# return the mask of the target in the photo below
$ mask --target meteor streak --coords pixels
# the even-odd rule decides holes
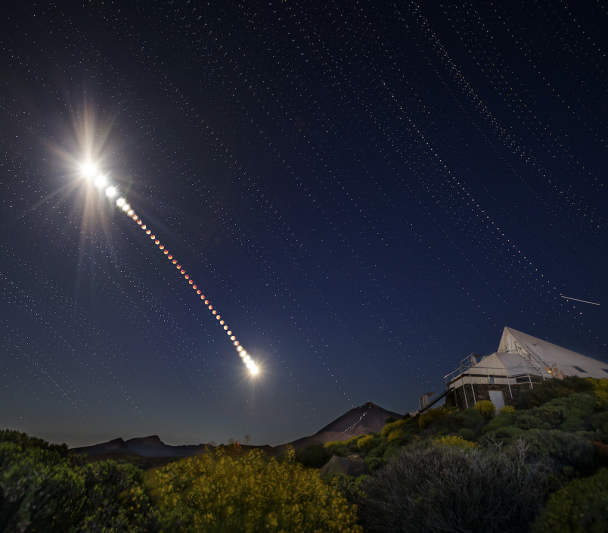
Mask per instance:
[[[599,306],[601,304],[583,300],[565,296],[562,295],[561,297],[565,299],[572,300],[584,303],[586,303]]]

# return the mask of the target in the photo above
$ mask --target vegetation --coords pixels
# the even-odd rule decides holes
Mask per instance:
[[[330,460],[333,455],[342,455],[344,454],[332,450],[325,445],[320,444],[314,444],[307,447],[298,449],[295,453],[298,461],[307,467],[314,468],[320,468],[326,464]]]
[[[427,441],[402,449],[387,466],[363,482],[360,487],[366,496],[356,498],[365,532],[410,532],[465,531],[506,533],[524,531],[539,510],[551,487],[550,481],[551,467],[547,461],[529,459],[526,446],[514,445],[506,449],[496,445],[480,449],[440,445]]]
[[[121,464],[111,461],[88,464],[85,457],[70,453],[65,445],[52,445],[44,441],[16,431],[0,431],[0,531],[17,532],[113,531],[120,532],[157,531],[158,511],[153,507],[146,491],[147,485],[143,471],[129,464]]]
[[[596,533],[608,531],[608,469],[602,469],[596,474],[588,478],[574,480],[564,488],[552,495],[545,509],[534,522],[532,529],[532,533]]]
[[[375,441],[375,439],[373,435],[369,435],[358,439],[357,444],[358,449],[363,450],[369,450],[374,447]]]
[[[445,437],[441,437],[437,442],[444,445],[448,446],[455,447],[462,449],[471,449],[479,447],[476,443],[466,440],[459,436],[447,436]]]
[[[355,445],[361,437],[342,442],[327,443],[324,448],[342,455],[359,454],[368,464],[373,475],[360,479],[340,480],[338,485],[350,501],[359,504],[359,516],[366,531],[503,531],[528,530],[535,516],[541,511],[549,496],[576,477],[592,475],[600,466],[608,466],[608,404],[602,402],[603,393],[608,390],[608,380],[570,378],[535,384],[534,389],[522,391],[517,406],[507,406],[496,413],[492,402],[478,402],[475,407],[459,411],[443,407],[430,410],[418,417],[388,422],[380,432],[360,445]],[[511,486],[505,479],[519,479]],[[510,511],[503,512],[506,504]]]
[[[362,530],[356,524],[356,507],[348,503],[340,491],[334,486],[323,483],[316,471],[304,469],[296,460],[292,449],[281,463],[274,458],[266,462],[261,453],[255,451],[231,458],[220,449],[200,456],[186,459],[153,472],[151,476],[155,499],[161,509],[162,523],[168,528],[178,528],[182,532],[291,531],[311,532],[318,531],[343,532],[357,532]]]
[[[495,405],[491,401],[487,400],[483,400],[477,402],[474,407],[483,417],[487,420],[493,417],[495,413]]]
[[[234,444],[194,458],[168,461],[121,456],[121,461],[91,462],[61,446],[14,431],[0,431],[0,532],[183,532],[333,531],[337,532],[516,531],[552,532],[603,531],[607,530],[608,438],[608,380],[569,378],[535,384],[534,389],[521,391],[515,407],[508,406],[495,413],[493,403],[481,401],[464,411],[442,407],[400,420],[389,419],[380,432],[312,446],[271,458],[259,450],[243,449]],[[319,476],[318,471],[333,455],[362,457],[373,474],[369,476]]]
[[[574,393],[581,392],[592,392],[594,389],[593,381],[588,379],[573,376],[562,379],[551,379],[534,386],[534,388],[521,391],[518,397],[516,409],[530,409],[541,405],[555,399],[567,396]]]
[[[447,407],[438,407],[440,408],[431,409],[427,410],[424,414],[419,417],[418,423],[421,428],[424,428],[430,425],[434,421],[443,419],[450,411]]]

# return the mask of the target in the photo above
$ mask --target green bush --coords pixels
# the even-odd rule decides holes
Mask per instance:
[[[110,461],[88,464],[86,457],[76,455],[69,451],[66,445],[51,445],[45,441],[18,432],[0,431],[0,530],[20,532],[111,531],[123,532],[152,531],[156,529],[158,514],[148,496],[148,488],[143,471],[129,464],[120,464]]]
[[[339,474],[336,476],[330,476],[330,478],[324,481],[329,484],[334,483],[336,487],[345,497],[347,501],[354,502],[357,498],[365,495],[361,488],[361,483],[369,476],[363,475],[357,477],[344,475],[345,474]],[[345,533],[350,530],[346,529]]]
[[[552,495],[542,513],[537,517],[532,526],[532,533],[598,533],[608,531],[608,469],[602,469],[596,474],[588,478],[574,480],[564,488]]]
[[[185,459],[171,464],[150,474],[151,481],[156,488],[154,494],[158,503],[163,509],[163,524],[173,528],[179,519],[180,525],[179,531],[185,533],[204,531],[208,533],[252,531],[299,531],[303,533],[319,531],[342,532],[361,532],[360,526],[356,525],[356,508],[349,504],[336,487],[324,484],[316,471],[304,469],[295,459],[295,454],[291,450],[283,462],[279,462],[274,458],[267,462],[259,450],[231,458],[220,449],[200,456]]]
[[[382,457],[385,461],[391,458],[396,452],[402,448],[399,444],[400,443],[390,443],[385,449],[385,450]]]
[[[573,376],[562,379],[550,379],[534,385],[534,389],[522,390],[517,398],[517,409],[529,409],[540,406],[545,403],[558,398],[566,397],[574,393],[589,392],[594,392],[594,384],[586,379],[577,376]]]
[[[488,420],[494,416],[495,412],[495,406],[492,401],[487,400],[483,400],[477,402],[473,408],[478,411],[484,418],[484,419]]]
[[[480,445],[485,446],[491,443],[496,442],[509,442],[518,437],[526,433],[525,431],[519,428],[511,426],[507,426],[503,427],[500,427],[491,432],[486,433],[482,438],[478,441]],[[481,431],[484,432],[485,428]]]
[[[597,399],[592,395],[584,393],[572,393],[566,397],[554,399],[538,407],[517,413],[517,420],[516,425],[522,429],[558,429],[571,432],[583,430],[586,424],[586,420],[590,418],[594,413],[597,406]]]
[[[383,437],[379,437],[377,440],[377,445],[373,448],[367,453],[366,458],[382,458],[389,444],[387,439]]]
[[[550,429],[553,427],[551,423],[545,422],[540,418],[529,413],[525,413],[518,417],[516,424],[518,428],[525,430],[536,429]]]
[[[591,467],[593,462],[594,450],[593,443],[589,440],[578,435],[555,430],[531,430],[517,437],[528,446],[528,455],[533,458],[537,459],[548,458],[555,462],[559,468],[566,466],[572,467],[578,470],[583,470]]]
[[[296,459],[306,467],[320,468],[328,462],[334,454],[343,455],[335,449],[337,446],[328,446],[329,442],[324,446],[323,444],[317,443],[304,448],[301,448],[295,451]],[[338,442],[338,446],[342,445],[342,443]]]
[[[458,436],[463,439],[469,441],[473,441],[475,437],[475,433],[471,430],[466,428],[464,428],[459,431]]]
[[[370,457],[369,455],[364,459],[369,468],[370,472],[372,472],[381,468],[385,466],[386,462],[383,458],[379,457]]]
[[[461,412],[456,415],[456,419],[465,427],[471,429],[478,429],[485,424],[485,420],[479,411],[473,408],[468,408],[462,412]]]
[[[440,531],[463,531],[493,533],[517,533],[528,530],[530,522],[540,509],[551,486],[549,480],[555,469],[549,461],[529,459],[523,446],[503,449],[497,446],[464,450],[457,447],[439,445],[423,441],[399,451],[384,468],[376,472],[360,485],[365,496],[357,498],[361,523],[369,533],[401,532],[434,533]]]
[[[608,442],[608,411],[602,411],[594,414],[590,421],[590,426],[595,430],[596,434],[596,438],[604,442]]]
[[[514,413],[508,413],[506,414],[500,414],[492,419],[487,425],[482,428],[481,433],[485,434],[496,431],[500,428],[514,425],[517,419],[517,415]]]

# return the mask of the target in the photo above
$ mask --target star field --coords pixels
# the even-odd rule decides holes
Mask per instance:
[[[254,444],[281,444],[313,433],[351,408],[369,401],[402,414],[417,409],[419,395],[443,390],[444,378],[467,354],[495,352],[505,325],[598,359],[607,360],[606,207],[607,132],[606,65],[608,11],[601,3],[533,2],[394,3],[390,2],[119,2],[86,0],[82,2],[28,2],[2,9],[2,67],[0,79],[1,293],[0,417],[5,426],[72,446],[158,434],[167,444],[193,444],[251,436]],[[75,165],[92,145],[100,166],[211,303],[206,304],[149,236],[80,176]],[[235,338],[260,366],[260,374],[252,379],[235,350]],[[237,337],[230,337],[208,307],[212,305]],[[597,302],[595,307],[562,296]]]

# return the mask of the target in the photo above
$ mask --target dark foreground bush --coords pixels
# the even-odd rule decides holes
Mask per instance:
[[[296,459],[306,467],[316,468],[320,468],[328,462],[334,454],[343,455],[319,443],[295,450]]]
[[[532,520],[540,509],[551,487],[550,475],[555,469],[549,460],[533,460],[528,455],[527,446],[518,441],[505,450],[496,445],[481,449],[464,449],[426,442],[401,450],[385,468],[374,473],[360,485],[365,495],[357,499],[361,521],[366,531],[382,533],[430,533],[464,531],[484,533],[502,533],[527,531]]]
[[[608,531],[608,469],[602,469],[595,475],[588,478],[573,481],[563,489],[552,495],[546,507],[533,524],[532,533],[598,533]]]
[[[574,393],[586,392],[590,392],[594,391],[594,384],[588,380],[577,376],[570,376],[563,379],[550,379],[534,385],[534,389],[522,390],[517,400],[517,409],[530,409],[541,405],[554,399],[568,396]]]
[[[44,532],[100,532],[104,531],[123,532],[156,531],[157,511],[153,507],[145,490],[147,486],[144,472],[133,466],[120,464],[110,461],[87,465],[86,458],[69,452],[66,445],[51,445],[45,441],[12,431],[0,431],[0,531],[13,533]]]
[[[563,467],[572,467],[580,471],[584,471],[593,467],[594,453],[594,447],[592,442],[588,439],[578,435],[555,430],[531,430],[521,435],[519,439],[527,445],[529,457],[536,459],[549,458],[555,463],[558,468]]]

